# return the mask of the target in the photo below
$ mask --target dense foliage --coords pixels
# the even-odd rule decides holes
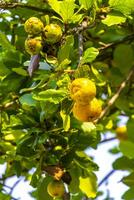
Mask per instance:
[[[94,171],[99,170],[99,166],[84,152],[88,148],[97,148],[103,137],[109,131],[120,141],[118,146],[110,150],[111,153],[116,154],[121,153],[121,156],[113,164],[113,170],[127,170],[130,174],[124,177],[121,181],[129,187],[128,191],[122,195],[123,200],[134,200],[134,136],[133,132],[134,128],[134,84],[133,80],[134,50],[134,0],[87,0],[30,0],[18,1],[8,0],[0,0],[0,164],[6,163],[6,169],[5,173],[0,180],[0,199],[7,200],[12,199],[11,194],[6,193],[4,189],[5,180],[15,175],[25,177],[36,190],[30,195],[39,200],[49,200],[53,199],[48,193],[48,184],[55,180],[64,183],[66,190],[63,196],[64,187],[62,184],[61,192],[63,200],[80,200],[84,198],[89,198],[98,199],[101,194],[97,185],[97,178]],[[98,106],[99,112],[93,120],[79,120],[84,111],[90,107],[78,107],[72,112],[75,103],[72,98],[70,89],[73,80],[80,78],[87,78],[95,84],[96,90],[95,96],[101,103],[103,110]],[[30,17],[36,17],[39,19],[40,27],[36,27],[30,35],[25,23]],[[126,116],[128,120],[125,128],[117,129],[120,116]],[[30,172],[31,168],[35,171],[32,176]],[[38,46],[30,47],[38,41]],[[49,29],[55,28],[54,32]],[[57,28],[53,25],[49,24],[56,24]]]

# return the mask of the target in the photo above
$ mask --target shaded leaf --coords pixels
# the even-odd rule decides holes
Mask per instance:
[[[132,172],[132,173],[125,177],[123,177],[122,182],[128,186],[130,187],[134,187],[134,172]]]
[[[134,163],[134,159],[131,159],[127,157],[123,156],[124,157],[121,157],[115,160],[113,164],[113,168],[117,170],[129,170],[133,169]]]
[[[82,151],[76,151],[75,157],[75,161],[78,166],[83,169],[87,170],[89,172],[94,170],[98,170],[98,168],[97,164],[95,164],[87,154]]]
[[[15,49],[14,46],[11,45],[8,39],[4,33],[0,32],[0,43],[4,50],[8,50],[8,49],[12,50],[10,49],[14,50]]]
[[[134,143],[130,141],[121,141],[119,146],[122,153],[126,156],[131,159],[132,158],[134,158]]]
[[[122,197],[123,199],[128,200],[132,200],[134,196],[134,187],[131,187],[130,189],[126,191]]]

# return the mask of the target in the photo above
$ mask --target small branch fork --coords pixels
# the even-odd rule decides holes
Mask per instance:
[[[134,73],[134,67],[133,67],[128,74],[126,78],[120,85],[117,91],[111,99],[109,100],[107,105],[102,112],[100,116],[95,122],[96,123],[102,119],[107,113],[109,110],[113,105],[119,96],[122,91],[126,86],[127,83],[131,78]]]

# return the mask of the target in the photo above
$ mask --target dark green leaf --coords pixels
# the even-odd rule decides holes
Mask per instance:
[[[124,156],[119,158],[115,161],[114,160],[113,167],[114,169],[119,170],[129,170],[133,169],[134,163],[134,159],[130,159],[127,157]]]

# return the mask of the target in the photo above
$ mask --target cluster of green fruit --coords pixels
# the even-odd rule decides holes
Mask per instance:
[[[80,121],[93,121],[97,119],[100,115],[102,111],[101,102],[95,97],[96,95],[96,88],[95,83],[87,78],[78,78],[73,81],[72,82],[70,86],[70,93],[71,97],[74,101],[73,109],[73,113],[74,117]]]
[[[42,50],[45,44],[54,44],[60,41],[60,40],[62,36],[62,32],[61,28],[58,24],[52,23],[45,26],[44,25],[42,21],[39,18],[35,17],[31,17],[25,22],[24,26],[25,30],[28,34],[28,37],[25,42],[25,48],[28,54],[29,53],[31,55],[35,55],[40,53]]]

